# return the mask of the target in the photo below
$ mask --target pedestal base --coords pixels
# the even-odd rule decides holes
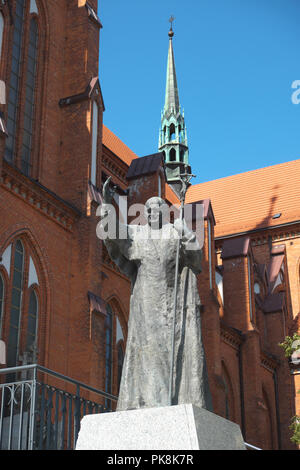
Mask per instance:
[[[202,408],[190,404],[168,407],[152,408],[99,414],[85,416],[82,420],[76,450],[245,450],[243,439],[239,426]]]

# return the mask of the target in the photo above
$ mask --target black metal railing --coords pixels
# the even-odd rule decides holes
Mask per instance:
[[[36,364],[5,369],[0,369],[0,449],[13,450],[70,450],[75,448],[80,426],[80,420],[87,414],[102,413],[111,411],[113,402],[117,401],[117,397],[94,388]]]
[[[112,403],[117,401],[117,397],[89,386],[39,365],[37,364],[4,369],[0,369],[0,450],[70,450],[75,449],[82,417],[88,414],[104,413],[112,411]],[[246,450],[263,450],[255,446],[245,443]]]

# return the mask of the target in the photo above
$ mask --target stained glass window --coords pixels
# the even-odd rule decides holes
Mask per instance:
[[[24,114],[24,123],[22,149],[22,170],[26,175],[30,175],[31,163],[32,141],[33,133],[34,111],[34,103],[35,85],[37,61],[38,39],[38,29],[36,20],[33,18],[30,23],[30,28],[28,52],[27,72],[26,79],[26,90]]]
[[[12,49],[12,56],[11,71],[9,83],[9,89],[7,111],[7,123],[8,137],[6,141],[5,152],[4,157],[10,162],[14,162],[15,143],[17,124],[17,115],[19,94],[21,61],[23,29],[23,25],[25,10],[25,0],[16,0],[16,9],[14,19],[13,44]]]
[[[35,345],[37,337],[38,312],[38,300],[35,292],[33,290],[30,295],[28,313],[27,335],[26,344],[26,350],[28,351],[31,347]]]
[[[16,243],[14,257],[13,278],[11,300],[11,309],[10,316],[9,333],[7,357],[7,363],[8,367],[16,366],[19,347],[20,324],[21,318],[22,287],[23,287],[24,258],[24,251],[22,243],[18,240]]]

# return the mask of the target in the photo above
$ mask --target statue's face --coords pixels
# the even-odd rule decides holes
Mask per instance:
[[[164,205],[157,199],[159,198],[153,198],[146,202],[147,218],[148,223],[152,228],[156,229],[160,229],[162,226],[164,222]]]

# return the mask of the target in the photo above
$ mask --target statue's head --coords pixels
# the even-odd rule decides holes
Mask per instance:
[[[151,197],[145,204],[145,216],[149,225],[152,227],[150,228],[158,229],[160,228],[169,221],[169,207],[163,199],[159,197]]]

